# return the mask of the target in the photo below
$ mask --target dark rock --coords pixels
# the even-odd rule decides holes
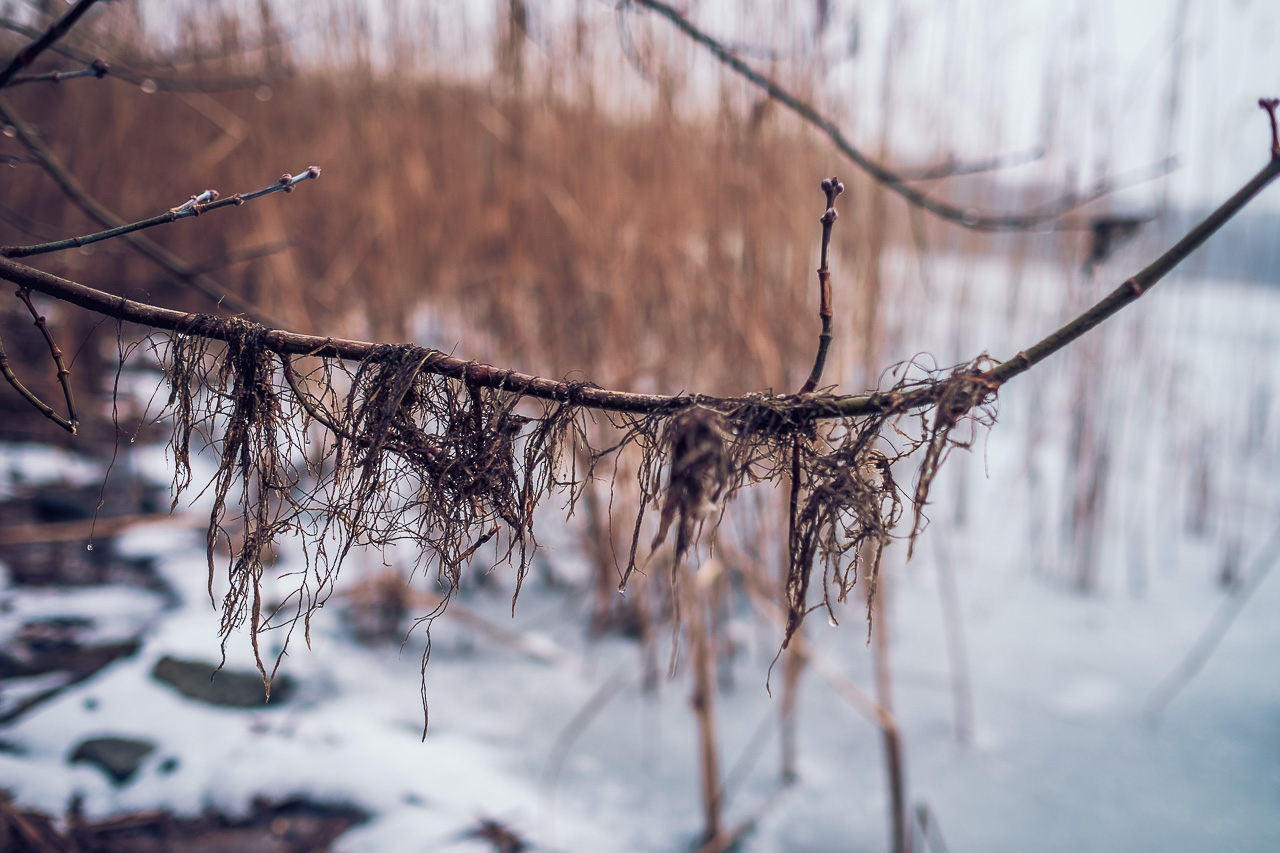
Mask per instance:
[[[369,819],[368,813],[349,805],[296,799],[277,804],[261,799],[255,800],[248,816],[229,815],[210,810],[193,817],[176,816],[166,811],[134,812],[95,822],[85,821],[79,802],[73,799],[65,821],[65,834],[57,831],[50,817],[31,811],[18,812],[0,791],[0,851],[59,851],[70,850],[130,853],[161,851],[168,853],[297,853],[329,850],[332,842],[348,829]],[[20,823],[26,831],[20,836],[16,828]]]
[[[90,739],[80,743],[71,754],[69,761],[73,763],[87,763],[97,767],[104,772],[113,783],[118,786],[127,783],[136,773],[145,758],[155,749],[155,745],[148,741],[111,737]]]
[[[241,708],[259,708],[264,705],[267,696],[259,673],[224,669],[218,672],[216,665],[207,662],[182,660],[166,656],[157,662],[152,671],[152,677],[172,687],[184,696],[218,706]],[[286,675],[278,675],[272,682],[270,703],[273,707],[287,702],[294,692],[295,682]]]

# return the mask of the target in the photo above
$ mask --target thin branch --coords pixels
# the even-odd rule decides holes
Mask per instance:
[[[8,383],[26,400],[43,415],[74,435],[76,427],[42,401],[21,383],[10,366],[3,345],[4,341],[0,340],[0,371]]]
[[[205,260],[196,265],[191,266],[192,273],[205,274],[239,264],[253,261],[268,257],[295,247],[296,243],[291,240],[280,240],[232,250]]]
[[[936,392],[926,387],[907,393],[877,393],[861,395],[792,395],[776,396],[759,394],[736,397],[684,394],[672,396],[613,391],[584,383],[557,381],[464,360],[435,349],[423,348],[423,372],[461,380],[478,387],[493,388],[540,399],[564,402],[604,411],[643,413],[674,413],[698,404],[723,410],[766,408],[781,422],[799,424],[816,419],[906,410],[930,403]],[[240,325],[212,315],[185,312],[152,305],[105,292],[0,257],[0,278],[109,317],[152,327],[226,342],[239,334]],[[362,361],[383,344],[303,334],[272,328],[263,334],[262,347],[278,354],[308,355]]]
[[[816,389],[823,373],[826,359],[832,337],[832,314],[830,272],[828,262],[829,246],[832,227],[838,217],[838,213],[834,206],[836,198],[844,191],[844,184],[835,176],[822,181],[822,189],[826,197],[827,206],[820,220],[822,227],[821,256],[818,274],[820,304],[819,313],[821,324],[818,347],[811,373],[800,390],[799,394],[811,393]]]
[[[820,219],[822,230],[820,265],[818,271],[820,304],[819,311],[821,326],[817,351],[811,373],[799,391],[801,396],[812,393],[817,387],[822,375],[832,336],[832,313],[829,261],[829,247],[832,227],[838,216],[834,201],[844,190],[844,185],[836,176],[822,180],[821,186],[826,198],[826,208]],[[788,507],[788,565],[784,594],[803,602],[806,598],[809,573],[796,546],[799,541],[797,535],[802,474],[801,456],[806,437],[798,432],[793,440]],[[800,663],[789,658],[784,691],[784,718],[791,717],[791,706],[794,702]],[[790,610],[786,634],[782,648],[784,652],[799,624],[799,614],[803,612],[803,603],[799,610]],[[784,767],[784,782],[792,782],[793,767]]]
[[[1009,153],[975,161],[961,161],[951,157],[939,164],[921,167],[899,167],[896,172],[900,180],[915,182],[937,180],[955,177],[960,177],[1007,169],[1038,161],[1044,157],[1046,152],[1044,147],[1040,146],[1026,151]]]
[[[68,413],[68,420],[71,434],[76,434],[79,422],[71,386],[69,380],[70,372],[65,363],[62,352],[53,338],[44,316],[38,311],[30,297],[30,291],[20,287],[16,295],[23,301],[32,317],[34,324],[42,333],[56,367],[58,381],[63,390]]]
[[[268,69],[253,75],[212,77],[202,74],[192,77],[171,76],[155,73],[154,69],[138,69],[116,63],[111,65],[110,76],[129,84],[139,86],[148,81],[155,85],[157,91],[218,93],[252,88],[291,76],[287,69]],[[51,51],[75,62],[88,65],[94,61],[94,56],[59,42],[52,47]],[[8,30],[28,38],[35,38],[40,35],[40,31],[9,19],[0,18],[0,29]],[[200,62],[198,54],[193,61]]]
[[[8,86],[19,71],[30,66],[36,58],[70,30],[85,12],[97,2],[97,0],[79,0],[64,16],[53,24],[44,34],[18,53],[4,70],[0,72],[0,89]]]
[[[676,9],[658,0],[633,0],[637,4],[657,13],[668,20],[691,39],[706,48],[721,62],[794,112],[829,138],[837,148],[875,181],[912,204],[954,223],[973,230],[986,231],[1027,230],[1053,220],[1070,211],[1111,193],[1113,189],[1105,185],[1086,195],[1069,194],[1034,213],[988,214],[933,199],[925,192],[909,185],[916,177],[892,170],[876,161],[852,144],[838,127],[809,104],[793,95],[771,79],[756,71],[736,56],[731,49],[691,23]]]
[[[73,202],[92,218],[107,228],[119,228],[127,223],[92,197],[56,156],[36,136],[4,99],[0,97],[0,120],[13,127],[17,138],[38,161],[44,170]],[[261,310],[247,301],[227,291],[209,277],[194,272],[177,257],[145,236],[126,234],[124,239],[146,257],[164,269],[180,282],[193,288],[217,305],[265,323],[277,324]]]
[[[239,206],[247,202],[275,192],[291,192],[295,186],[303,181],[318,177],[321,171],[318,167],[312,166],[297,175],[284,174],[276,183],[257,191],[221,198],[216,190],[208,190],[191,197],[187,202],[156,216],[91,234],[23,247],[0,247],[0,256],[11,258],[21,258],[71,249],[136,232],[232,206]]]
[[[1267,165],[1252,179],[1226,202],[1195,227],[1174,246],[1078,317],[1032,346],[989,371],[989,378],[1002,384],[1020,374],[1077,339],[1143,295],[1199,247],[1265,188],[1280,175],[1280,143],[1275,140],[1274,117],[1275,103],[1270,101],[1273,126],[1272,156]]]
[[[47,82],[56,84],[66,80],[90,77],[101,79],[106,76],[109,70],[109,65],[103,59],[96,59],[91,63],[83,68],[70,71],[54,71],[40,74],[15,76],[9,83],[10,87],[26,84]]]
[[[1280,558],[1280,529],[1267,544],[1247,578],[1235,586],[1221,604],[1199,638],[1176,668],[1151,692],[1144,715],[1148,722],[1153,723],[1157,721],[1169,704],[1205,665],[1239,614]]]

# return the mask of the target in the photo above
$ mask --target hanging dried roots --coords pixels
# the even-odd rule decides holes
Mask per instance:
[[[929,487],[951,448],[972,443],[953,439],[952,431],[975,409],[992,401],[996,387],[979,360],[946,375],[898,382],[884,397],[896,403],[869,417],[826,417],[819,404],[800,417],[786,399],[765,395],[609,417],[617,442],[603,451],[587,445],[586,412],[571,390],[563,401],[543,401],[431,372],[438,352],[413,346],[381,346],[352,367],[335,358],[301,357],[306,369],[267,350],[262,328],[242,321],[202,316],[169,343],[166,367],[174,419],[175,493],[191,487],[191,450],[206,444],[217,456],[208,539],[211,596],[216,597],[215,543],[226,540],[232,548],[221,602],[223,641],[247,622],[264,680],[271,680],[257,647],[258,634],[271,627],[308,627],[311,614],[326,602],[343,561],[353,547],[408,543],[448,594],[457,589],[467,563],[487,552],[490,565],[511,564],[516,572],[513,607],[537,544],[533,527],[534,511],[551,493],[565,493],[568,513],[605,456],[635,452],[640,503],[621,589],[634,569],[647,505],[661,506],[649,557],[674,533],[673,575],[709,520],[713,531],[739,488],[763,481],[799,483],[791,525],[785,603],[788,614],[784,645],[815,605],[832,610],[863,577],[870,609],[882,554],[904,512],[905,497],[895,478],[895,466],[923,446],[925,452],[914,494],[913,540],[921,528]],[[306,569],[295,574],[299,584],[285,602],[263,602],[262,575],[274,557],[270,545],[281,535],[301,536],[306,552]],[[907,401],[932,393],[938,406],[911,431]],[[823,564],[820,604],[810,605],[810,577],[817,562]],[[227,339],[215,351],[211,336]]]

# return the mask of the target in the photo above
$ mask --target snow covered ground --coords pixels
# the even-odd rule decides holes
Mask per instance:
[[[1053,555],[1068,546],[1059,518],[1068,475],[1062,460],[1069,422],[1043,413],[1069,410],[1074,363],[1067,358],[1002,393],[1001,422],[965,461],[957,457],[934,489],[933,522],[910,565],[901,547],[890,549],[889,612],[898,717],[903,730],[912,803],[926,803],[951,851],[1275,851],[1280,845],[1280,579],[1263,581],[1206,665],[1154,720],[1148,714],[1152,696],[1232,593],[1217,582],[1226,548],[1237,547],[1241,576],[1264,570],[1276,522],[1280,419],[1275,416],[1280,293],[1247,286],[1174,284],[1097,344],[1113,355],[1130,352],[1140,335],[1142,356],[1106,375],[1103,403],[1113,403],[1110,497],[1094,591],[1081,594]],[[119,545],[125,555],[150,556],[177,599],[122,585],[61,590],[0,587],[0,636],[50,616],[84,617],[96,641],[141,631],[141,648],[0,729],[0,784],[22,806],[61,816],[78,794],[89,818],[147,809],[246,811],[255,795],[351,803],[374,816],[338,840],[339,851],[477,850],[487,845],[465,835],[482,817],[500,820],[544,851],[676,851],[688,849],[700,829],[695,736],[686,673],[646,694],[638,647],[624,638],[586,639],[588,593],[549,589],[532,576],[511,619],[506,579],[468,590],[457,602],[469,612],[516,633],[521,643],[501,641],[448,614],[436,624],[427,676],[432,720],[424,742],[419,694],[420,633],[400,647],[357,644],[340,615],[340,597],[316,617],[310,651],[296,636],[281,669],[298,687],[280,707],[227,709],[186,697],[150,675],[162,657],[218,662],[218,615],[208,599],[199,509],[129,530]],[[768,697],[764,682],[779,636],[742,609],[728,628],[738,644],[732,686],[718,695],[722,762],[729,776],[727,822],[762,815],[743,848],[751,853],[887,849],[886,798],[879,733],[818,672],[808,672],[800,705],[800,782],[777,800],[776,697]],[[956,571],[972,682],[976,733],[967,745],[957,740],[938,561]],[[979,290],[966,311],[1011,322],[975,321],[957,347],[1000,351],[1057,311],[1044,296],[1000,313]],[[871,693],[870,655],[856,604],[836,630],[813,618],[807,629],[825,664]],[[46,449],[5,448],[0,490],[56,475],[91,483],[100,469]],[[113,783],[99,768],[67,760],[76,743],[105,735],[155,744],[127,784]],[[561,580],[582,581],[587,573],[573,533],[549,515],[541,558]],[[1209,528],[1187,531],[1197,499],[1196,435],[1208,455]],[[237,634],[228,650],[228,670],[253,670],[247,639]],[[167,483],[163,455],[140,450],[135,467]],[[382,568],[372,556],[347,565],[344,585]],[[281,544],[281,573],[300,565],[297,542]],[[582,728],[570,723],[595,696],[605,704]],[[0,704],[35,687],[0,681]],[[1034,527],[1038,501],[1048,522]]]

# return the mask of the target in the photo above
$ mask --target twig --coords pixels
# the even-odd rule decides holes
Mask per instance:
[[[1026,151],[1010,153],[973,161],[961,161],[951,157],[939,164],[921,167],[899,167],[896,172],[900,180],[913,182],[939,180],[947,178],[969,176],[986,172],[1007,169],[1037,161],[1043,158],[1046,154],[1044,147],[1037,147]]]
[[[923,844],[922,853],[949,853],[949,849],[941,833],[937,820],[928,804],[923,801],[917,804],[915,812]]]
[[[31,83],[51,82],[56,84],[66,80],[88,77],[93,77],[100,79],[106,76],[109,70],[109,65],[104,60],[96,59],[90,65],[71,71],[55,71],[32,75],[19,75],[12,78],[9,82],[10,87]]]
[[[1260,99],[1259,104],[1270,117],[1272,134],[1270,162],[1242,188],[1160,257],[1075,319],[1008,361],[1002,363],[989,372],[989,377],[1001,384],[1022,373],[1075,340],[1143,295],[1208,239],[1265,188],[1280,175],[1280,133],[1277,129],[1276,109],[1280,102],[1276,99]]]
[[[822,226],[821,259],[818,274],[820,302],[819,314],[821,323],[818,348],[814,363],[809,376],[800,390],[801,395],[813,392],[817,387],[822,375],[832,336],[832,314],[830,272],[828,264],[829,245],[833,225],[838,217],[838,212],[834,206],[836,198],[845,190],[844,184],[835,176],[823,180],[821,186],[826,198],[827,206],[820,220]]]
[[[0,72],[0,89],[8,86],[18,72],[27,67],[43,52],[69,31],[86,11],[98,1],[96,0],[79,0],[66,14],[52,25],[44,34],[18,53],[4,70]]]
[[[297,175],[285,174],[275,183],[265,188],[249,193],[241,193],[225,198],[220,198],[217,190],[208,190],[193,196],[185,203],[153,217],[86,235],[22,247],[0,247],[0,255],[9,258],[20,258],[50,253],[83,246],[199,215],[232,206],[239,206],[247,202],[275,192],[291,192],[300,182],[318,177],[321,170],[314,165]]]
[[[14,129],[17,138],[38,161],[44,170],[73,202],[92,218],[107,228],[119,228],[127,223],[92,197],[54,154],[32,132],[4,99],[0,97],[0,118]],[[146,257],[167,271],[179,281],[192,287],[219,307],[224,307],[262,322],[278,325],[265,313],[247,301],[227,291],[207,276],[194,273],[178,258],[145,236],[126,234],[124,239]]]
[[[148,81],[155,85],[157,91],[217,93],[252,88],[289,76],[287,69],[269,69],[256,74],[240,76],[211,77],[204,74],[189,78],[154,73],[153,69],[137,69],[122,65],[117,62],[111,66],[110,73],[112,77],[132,85],[140,85]],[[90,65],[94,60],[93,56],[68,45],[59,43],[50,48],[53,52],[84,65]],[[31,39],[39,37],[41,31],[8,19],[0,18],[0,29],[7,30]],[[194,54],[191,59],[195,64],[203,60],[199,54]]]
[[[668,20],[687,36],[707,49],[721,62],[794,112],[829,138],[837,148],[875,181],[912,204],[951,222],[973,230],[992,231],[1027,230],[1053,220],[1067,212],[1109,194],[1113,190],[1106,185],[1084,195],[1068,194],[1036,213],[984,214],[971,208],[963,208],[933,199],[925,192],[909,185],[914,177],[896,172],[874,160],[851,143],[837,126],[809,104],[794,96],[772,80],[756,71],[736,56],[732,50],[691,23],[676,9],[658,0],[633,0],[639,5],[652,10]]]
[[[787,653],[787,647],[799,626],[799,616],[803,614],[809,573],[800,563],[801,557],[796,545],[800,494],[802,487],[801,456],[806,437],[798,431],[793,441],[788,506],[788,554],[787,571],[782,593],[785,599],[799,601],[799,607],[790,608],[781,654],[786,654],[780,715],[781,776],[783,785],[790,785],[798,779],[798,751],[796,743],[796,706],[805,662],[801,656]],[[832,307],[829,262],[829,247],[832,227],[838,216],[834,201],[846,189],[838,177],[833,176],[820,182],[826,201],[826,208],[820,219],[822,230],[820,264],[818,270],[820,331],[817,350],[811,371],[799,392],[802,397],[815,391],[821,379],[832,337]]]
[[[292,248],[297,244],[291,240],[281,240],[232,250],[215,257],[207,259],[196,265],[191,266],[191,271],[196,274],[206,274],[216,270],[261,259]]]
[[[9,365],[8,359],[3,346],[4,341],[0,340],[0,371],[8,382],[18,393],[47,418],[53,421],[61,427],[71,433],[75,434],[75,426],[42,401],[23,385]]]
[[[548,813],[554,816],[554,800],[559,778],[565,759],[573,745],[596,717],[632,680],[625,668],[620,668],[591,695],[586,702],[571,718],[557,736],[548,754],[542,771],[540,784],[543,796],[549,804]]]
[[[1183,660],[1152,692],[1148,700],[1144,716],[1149,723],[1156,722],[1172,700],[1195,676],[1209,659],[1238,615],[1272,569],[1280,559],[1280,530],[1276,530],[1246,580],[1236,585],[1222,602],[1211,621]]]
[[[21,287],[16,294],[25,304],[33,318],[34,324],[41,332],[49,348],[51,356],[56,366],[58,381],[63,390],[68,412],[69,431],[75,435],[79,424],[72,390],[69,380],[70,370],[66,367],[62,352],[54,340],[47,324],[46,319],[36,308],[30,297],[30,290]]]

